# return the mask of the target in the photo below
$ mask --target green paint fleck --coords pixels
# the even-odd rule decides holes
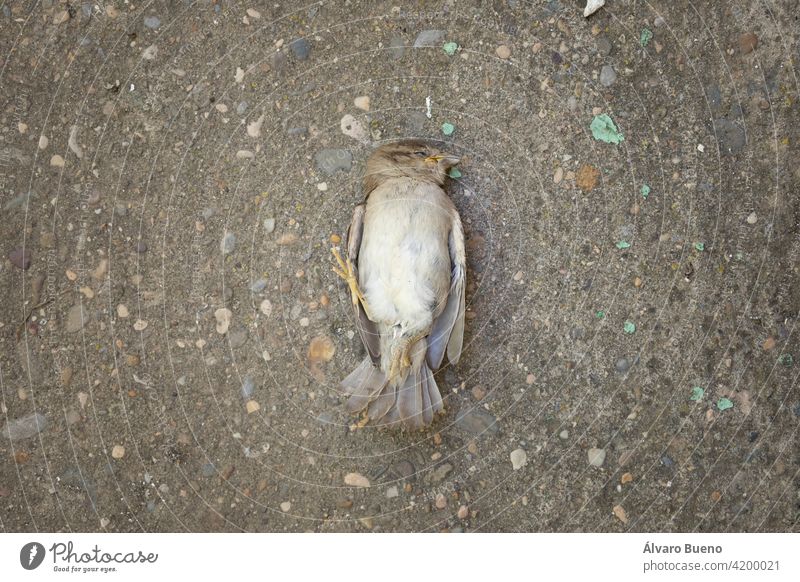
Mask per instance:
[[[599,319],[604,319],[605,317],[605,312],[602,310],[597,310],[595,316]]]
[[[717,404],[717,408],[721,411],[727,410],[728,409],[733,408],[734,404],[730,399],[723,397],[718,400]]]
[[[743,260],[744,256],[742,252],[737,252],[735,255],[736,260]]]
[[[636,331],[636,327],[634,323],[630,321],[625,321],[625,322],[623,326],[623,331],[628,334],[632,334]]]
[[[694,246],[695,249],[700,252],[704,251],[704,243],[702,242],[696,242]]]
[[[702,387],[696,386],[692,388],[692,393],[690,397],[691,402],[692,401],[698,401],[702,399],[704,395],[704,390]]]
[[[651,190],[650,186],[644,183],[641,187],[640,192],[643,198],[647,199],[648,195],[650,194]]]
[[[443,48],[444,52],[450,56],[454,55],[459,46],[457,43],[453,42],[448,42],[443,45]]]
[[[454,179],[462,177],[462,173],[456,168],[454,167],[449,169],[448,176]]]
[[[783,365],[789,367],[793,365],[793,356],[790,354],[783,354],[779,357],[778,361]]]
[[[619,249],[626,249],[630,247],[631,245],[629,242],[622,240],[618,242],[617,242],[615,246]]]
[[[612,119],[606,114],[602,114],[594,117],[590,125],[593,137],[597,140],[607,143],[617,144],[623,141],[624,137],[619,132]]]
[[[455,129],[454,125],[448,122],[444,122],[441,127],[442,132],[445,136],[449,136],[452,135]]]
[[[646,47],[652,39],[653,35],[652,31],[647,28],[644,28],[641,33],[640,39],[640,43],[642,47]]]

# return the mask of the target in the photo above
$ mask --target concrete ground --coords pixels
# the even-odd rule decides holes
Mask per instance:
[[[3,3],[0,15],[0,395],[0,530],[21,531],[799,531],[798,481],[800,254],[800,137],[797,6],[793,0],[615,0],[586,20],[579,0],[235,2],[19,1]],[[468,230],[467,342],[461,363],[438,373],[447,411],[430,431],[414,434],[351,428],[337,384],[363,357],[344,285],[333,273],[329,247],[345,234],[367,155],[380,142],[411,136],[442,140],[464,159],[449,189]]]

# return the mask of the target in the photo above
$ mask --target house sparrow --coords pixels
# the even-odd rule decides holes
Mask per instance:
[[[335,247],[332,251],[339,265],[333,269],[349,285],[358,331],[368,354],[359,366],[342,381],[342,387],[350,396],[345,407],[352,413],[366,411],[359,426],[369,424],[420,429],[432,423],[434,414],[443,410],[443,400],[432,374],[441,366],[446,352],[449,363],[455,364],[461,355],[464,327],[466,263],[463,227],[456,208],[443,189],[448,170],[459,162],[458,158],[418,139],[382,145],[368,159],[364,181],[365,201],[355,208],[347,236],[347,260],[343,259]]]

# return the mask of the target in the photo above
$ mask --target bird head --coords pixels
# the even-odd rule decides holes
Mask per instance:
[[[459,163],[459,157],[443,151],[439,148],[427,142],[420,140],[406,140],[383,145],[374,151],[367,162],[365,181],[365,187],[367,194],[385,180],[404,177],[433,182],[440,185],[444,184],[448,170]]]

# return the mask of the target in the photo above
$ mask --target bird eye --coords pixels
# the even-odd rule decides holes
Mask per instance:
[[[427,157],[427,152],[423,151],[416,151],[415,154],[416,155],[420,157]]]

